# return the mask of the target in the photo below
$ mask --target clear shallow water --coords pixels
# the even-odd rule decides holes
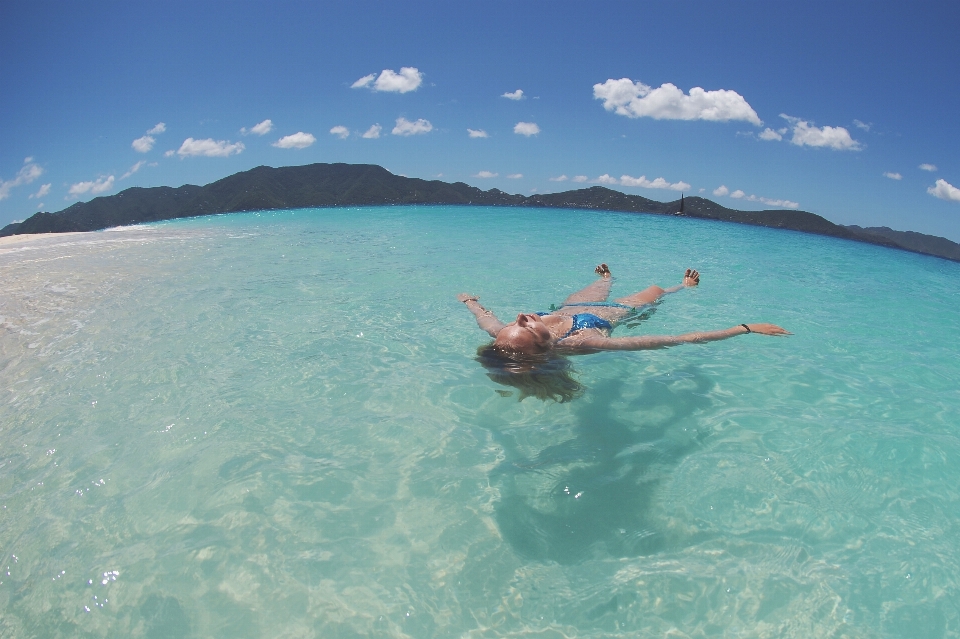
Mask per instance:
[[[951,637],[960,635],[960,365],[957,354],[960,264],[833,239],[731,225],[610,213],[439,208],[298,211],[224,216],[0,246],[0,569],[1,637],[574,637]],[[503,396],[472,357],[485,338],[454,294],[472,292],[502,317],[546,307],[593,280],[592,267],[606,260],[617,276],[614,295],[676,282],[688,265],[703,272],[702,287],[667,297],[652,317],[618,335],[720,328],[747,321],[775,321],[796,333],[787,340],[754,336],[654,352],[598,354],[574,359],[585,395],[565,405]]]

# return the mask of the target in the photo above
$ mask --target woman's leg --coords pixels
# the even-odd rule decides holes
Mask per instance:
[[[699,283],[699,274],[696,270],[686,269],[682,283],[671,288],[665,289],[655,285],[651,286],[644,290],[616,300],[617,303],[638,307],[653,303],[660,299],[663,295],[675,292],[683,288],[697,286]]]
[[[609,270],[605,264],[600,264],[595,270],[602,278],[567,297],[563,304],[565,306],[574,305],[585,302],[603,302],[607,300],[612,283],[612,277]]]

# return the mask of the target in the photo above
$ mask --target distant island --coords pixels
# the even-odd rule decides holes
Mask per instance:
[[[310,165],[275,168],[262,166],[232,175],[205,186],[186,185],[179,187],[129,188],[115,195],[99,197],[85,203],[77,203],[57,213],[40,212],[21,222],[10,224],[0,230],[0,237],[21,234],[92,231],[119,226],[206,215],[249,211],[325,207],[392,205],[463,205],[585,209],[678,216],[784,229],[829,236],[874,244],[960,261],[960,245],[941,237],[877,227],[841,226],[809,212],[793,210],[741,211],[727,208],[702,197],[690,197],[670,202],[661,202],[599,186],[552,194],[512,195],[496,189],[484,191],[461,182],[451,183],[398,176],[377,165],[319,163]]]

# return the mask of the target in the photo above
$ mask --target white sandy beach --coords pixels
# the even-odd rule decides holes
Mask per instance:
[[[0,246],[5,246],[13,244],[17,244],[27,242],[38,238],[57,237],[83,234],[87,232],[66,232],[62,233],[25,234],[0,237]]]

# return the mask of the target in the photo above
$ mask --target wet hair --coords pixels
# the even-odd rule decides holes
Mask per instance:
[[[582,394],[583,388],[575,376],[575,372],[568,358],[551,353],[534,355],[507,352],[490,344],[478,348],[476,360],[483,365],[489,378],[499,384],[515,388],[520,392],[519,401],[531,396],[544,401],[550,400],[561,403],[573,400]]]

